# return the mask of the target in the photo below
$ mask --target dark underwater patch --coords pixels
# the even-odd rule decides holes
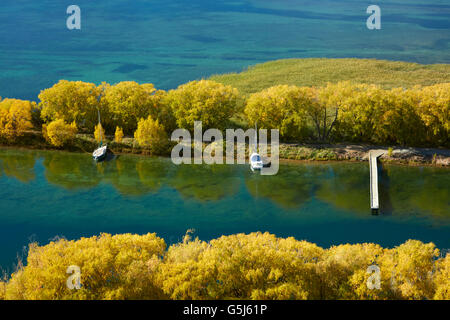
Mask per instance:
[[[122,64],[122,65],[113,70],[113,72],[122,73],[129,73],[133,72],[137,70],[143,70],[148,69],[148,66],[136,64]]]
[[[172,67],[176,66],[177,67],[195,67],[198,65],[194,64],[185,64],[169,63],[155,63],[158,65]]]
[[[215,43],[220,42],[223,40],[214,37],[199,35],[184,35],[183,38],[194,41],[204,43]]]

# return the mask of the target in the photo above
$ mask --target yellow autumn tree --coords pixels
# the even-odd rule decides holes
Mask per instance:
[[[113,140],[117,143],[122,143],[123,138],[124,134],[122,128],[118,127],[116,127],[115,136],[115,140]]]
[[[420,241],[414,240],[408,240],[407,242],[391,250],[384,257],[381,267],[387,273],[391,276],[391,283],[399,295],[404,299],[432,299],[436,288],[432,279],[439,251],[432,242],[425,244]]]
[[[384,91],[382,107],[380,107],[380,115],[374,124],[375,129],[373,142],[405,145],[420,146],[425,142],[426,134],[426,129],[424,123],[417,112],[417,93],[413,90],[405,90],[402,88],[395,88],[393,89]]]
[[[436,274],[433,279],[436,290],[435,294],[434,299],[446,300],[450,300],[450,253],[447,253],[444,258],[437,261],[437,267]]]
[[[297,241],[292,238],[284,239],[279,239],[267,233],[253,233],[249,235],[241,234],[221,237],[208,243],[196,239],[171,246],[159,271],[164,291],[173,299],[307,299],[314,290],[314,273],[313,266],[323,253],[323,249],[307,242]]]
[[[5,99],[0,102],[0,136],[9,140],[14,139],[21,136],[28,130],[33,128],[32,121],[32,109],[37,105],[33,102],[15,99]]]
[[[134,134],[135,139],[140,146],[149,150],[154,154],[159,154],[164,153],[167,149],[169,141],[163,125],[157,120],[153,120],[151,116],[146,119],[141,119],[138,124],[137,130]]]
[[[237,89],[209,80],[202,80],[198,81],[193,81],[178,87],[177,89],[169,91],[165,100],[168,105],[173,111],[178,127],[193,130],[194,126],[194,121],[202,121],[203,128],[207,129],[210,128],[225,129],[230,118],[234,115],[236,111],[239,94]]]
[[[363,294],[358,292],[358,287],[366,288],[367,279],[369,276],[367,273],[367,268],[372,265],[376,264],[378,257],[383,254],[383,248],[375,244],[358,244],[352,245],[346,244],[344,245],[334,246],[327,250],[322,259],[316,266],[317,273],[320,275],[318,282],[320,295],[317,299],[354,299]],[[370,293],[363,298],[367,299],[371,298]]]
[[[354,273],[349,282],[353,287],[352,298],[358,299],[431,299],[435,296],[436,292],[444,292],[445,281],[437,284],[435,280],[439,279],[442,274],[439,274],[440,266],[442,262],[436,259],[439,253],[433,243],[425,244],[416,240],[409,240],[401,245],[392,249],[384,249],[382,254],[375,255],[371,263],[379,268],[380,288],[369,288],[366,282],[370,281],[369,277],[374,274],[361,268]],[[436,270],[438,270],[438,274],[436,276]],[[356,258],[361,255],[355,255]]]
[[[345,82],[333,83],[329,83],[324,87],[317,88],[315,96],[313,95],[314,103],[309,104],[306,111],[313,125],[317,140],[322,141],[329,141],[338,123],[338,119],[339,113],[346,99],[347,99],[352,95],[354,88],[350,82],[344,81]]]
[[[64,120],[60,119],[54,121],[43,127],[43,134],[49,143],[57,147],[61,147],[66,144],[70,142],[74,139],[77,132],[77,127],[74,121],[72,124],[67,124]]]
[[[417,106],[418,114],[425,124],[428,132],[427,140],[435,145],[448,146],[450,134],[450,83],[441,83],[443,84],[438,84],[421,88],[416,86],[415,90],[417,91],[419,98],[419,102]]]
[[[345,140],[349,140],[357,142],[376,142],[373,141],[376,134],[376,127],[377,121],[382,116],[385,100],[384,101],[385,92],[382,88],[373,85],[357,84],[356,85],[352,85],[351,92],[342,102],[339,112],[338,117],[340,134]]]
[[[103,86],[97,86],[92,83],[88,83],[80,81],[73,81],[61,80],[52,87],[44,90],[39,94],[40,104],[42,109],[41,114],[42,119],[48,123],[55,120],[61,119],[68,123],[75,122],[79,128],[84,127],[92,132],[98,120],[97,111],[99,108],[104,121],[107,120],[106,110],[100,102],[102,93]]]
[[[5,300],[6,296],[6,282],[0,280],[0,300]]]
[[[281,137],[288,140],[305,138],[308,134],[306,111],[310,109],[312,104],[317,103],[314,99],[315,93],[313,88],[301,88],[296,86],[280,85],[269,88],[257,93],[252,94],[248,99],[244,111],[250,124],[254,125],[257,121],[259,128],[274,129],[279,129]]]
[[[150,114],[154,119],[158,119],[158,114],[161,108],[162,100],[162,93],[154,88],[153,84],[143,84],[141,85],[133,81],[124,81],[111,86],[107,86],[104,92],[104,96],[102,100],[107,107],[115,126],[120,126],[126,133],[131,134],[136,130],[138,121],[142,118],[147,118]]]
[[[101,141],[105,142],[105,132],[103,128],[101,123],[99,123],[99,124],[95,126],[94,135],[95,140],[100,143]]]
[[[372,243],[337,245],[325,250],[314,244],[289,238],[283,239],[267,233],[240,234],[221,237],[207,242],[192,238],[189,230],[182,242],[171,245],[167,251],[165,241],[154,234],[140,235],[125,234],[112,236],[107,234],[71,241],[60,239],[44,246],[30,245],[26,264],[13,273],[10,278],[0,282],[0,299],[201,299],[379,299],[449,299],[450,280],[450,255],[439,258],[439,252],[433,244],[410,240],[392,249],[386,249]],[[69,266],[79,266],[81,274],[81,289],[69,290],[66,285],[69,275],[67,271]]]

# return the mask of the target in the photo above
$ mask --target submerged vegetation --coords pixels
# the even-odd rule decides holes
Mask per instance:
[[[433,243],[426,244],[412,239],[397,247],[389,249],[370,243],[350,245],[346,244],[324,249],[312,243],[291,238],[278,238],[270,233],[258,233],[224,236],[207,242],[194,239],[187,233],[183,241],[166,248],[166,242],[154,234],[139,235],[125,234],[112,236],[108,234],[72,241],[61,239],[42,246],[34,243],[29,246],[26,266],[19,266],[10,278],[0,283],[0,299],[209,299],[450,299],[450,255],[442,256]],[[68,266],[79,266],[81,273],[81,289],[71,291],[66,285],[68,275],[66,271]],[[372,272],[367,271],[369,266],[377,266],[379,270],[379,287]]]

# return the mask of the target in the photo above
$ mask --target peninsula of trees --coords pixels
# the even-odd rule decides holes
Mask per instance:
[[[78,81],[61,80],[52,87],[41,91],[37,102],[6,98],[0,101],[0,142],[4,145],[16,145],[28,131],[41,132],[46,144],[58,148],[66,148],[74,143],[77,134],[94,135],[97,141],[112,136],[116,143],[121,143],[124,137],[134,137],[137,145],[153,154],[164,154],[167,150],[170,135],[175,128],[184,128],[192,130],[194,121],[202,121],[204,130],[211,128],[250,128],[257,122],[259,128],[279,129],[282,142],[323,143],[347,142],[424,147],[449,147],[450,113],[450,74],[448,65],[423,66],[411,64],[370,60],[344,59],[340,62],[342,74],[333,78],[327,75],[336,73],[338,69],[326,59],[303,59],[299,64],[305,68],[312,65],[318,69],[307,69],[314,81],[300,81],[305,75],[294,77],[293,70],[301,70],[290,60],[277,62],[281,69],[285,68],[285,78],[281,77],[279,71],[271,71],[275,62],[255,67],[241,75],[216,76],[209,80],[193,81],[168,91],[159,90],[152,84],[140,84],[129,81],[113,84],[103,83],[99,85]],[[258,87],[243,84],[260,79],[262,73],[267,80]],[[101,115],[102,125],[98,125],[98,111]],[[390,77],[386,77],[389,67],[393,68]],[[378,70],[378,78],[372,75]]]

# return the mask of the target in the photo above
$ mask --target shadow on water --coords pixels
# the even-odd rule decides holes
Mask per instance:
[[[392,215],[393,211],[393,207],[391,199],[390,188],[390,178],[388,174],[387,170],[384,169],[383,165],[380,161],[379,164],[379,197],[380,213],[384,215]]]
[[[109,152],[104,162],[94,163],[90,154],[83,154],[60,152],[13,150],[0,150],[0,179],[13,178],[22,184],[45,183],[68,190],[77,191],[87,190],[107,185],[114,187],[122,196],[135,197],[158,193],[162,190],[172,189],[183,198],[205,203],[238,197],[269,200],[281,210],[294,211],[298,213],[311,202],[319,201],[356,217],[367,217],[370,211],[369,182],[369,169],[367,165],[343,163],[335,164],[308,164],[282,165],[278,174],[274,176],[258,176],[251,174],[246,166],[235,166],[219,165],[209,166],[187,165],[175,166],[166,158],[150,158],[126,155],[122,156]],[[419,216],[430,216],[441,221],[448,221],[450,214],[449,194],[450,172],[446,169],[380,165],[379,185],[380,213],[387,216],[394,216],[399,219],[408,219]],[[241,194],[241,190],[245,190],[245,194]]]
[[[104,162],[108,162],[113,160],[117,160],[120,156],[121,155],[116,155],[112,150],[108,149],[107,152],[106,158],[102,161]]]
[[[370,209],[369,184],[369,170],[368,166],[356,164],[343,163],[340,165],[318,165],[318,170],[322,172],[322,176],[315,179],[318,186],[315,196],[322,201],[331,205],[337,209],[344,210],[358,216],[367,216]]]

